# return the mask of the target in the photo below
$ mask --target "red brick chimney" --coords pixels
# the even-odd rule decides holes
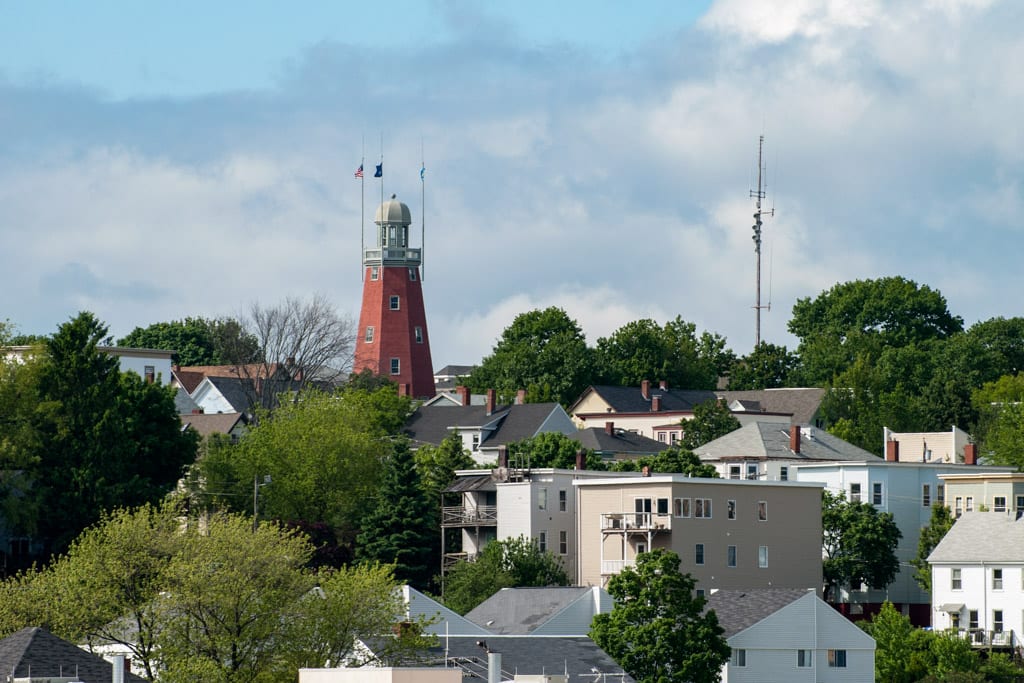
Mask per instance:
[[[456,387],[456,393],[459,398],[460,405],[465,406],[470,405],[470,392],[469,388],[465,386],[460,385]]]
[[[650,380],[643,380],[641,384],[641,392],[643,400],[650,400]]]
[[[666,380],[661,380],[660,379],[659,384],[660,389],[664,391],[668,391],[668,381]]]
[[[494,412],[496,403],[496,389],[486,389],[486,401],[485,405],[486,409],[486,415],[490,415]]]
[[[614,431],[614,422],[610,421],[605,421],[605,432],[610,436],[614,436],[615,432]]]
[[[792,425],[789,433],[790,439],[790,448],[792,452],[797,454],[800,453],[801,435],[801,429],[800,425]]]
[[[661,408],[661,395],[654,395],[651,400],[651,408],[652,412],[659,412]]]
[[[515,401],[517,405],[522,405],[526,403],[526,393],[527,393],[525,389],[518,389],[517,392]]]
[[[886,448],[885,459],[889,462],[899,462],[899,442],[894,440],[886,441]]]
[[[580,448],[576,453],[575,470],[585,470],[585,462],[584,451]]]
[[[969,465],[977,465],[977,445],[972,443],[964,445],[964,464]]]
[[[498,468],[508,468],[508,457],[507,446],[502,445],[498,447],[497,464]]]
[[[410,386],[408,383],[398,383],[398,396],[409,396]]]

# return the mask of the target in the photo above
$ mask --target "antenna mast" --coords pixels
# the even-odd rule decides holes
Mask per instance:
[[[755,337],[755,348],[761,343],[761,309],[770,310],[770,302],[766,305],[761,305],[761,276],[762,216],[774,216],[774,208],[767,210],[762,210],[762,201],[766,196],[766,170],[763,159],[763,152],[764,134],[759,137],[758,164],[758,178],[757,191],[750,190],[750,197],[756,198],[756,209],[753,215],[755,222],[753,226],[753,234],[752,238],[755,244],[756,266],[756,301],[754,306],[756,322]]]

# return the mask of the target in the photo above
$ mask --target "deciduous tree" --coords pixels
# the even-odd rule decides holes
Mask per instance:
[[[713,465],[701,462],[698,456],[691,451],[678,444],[674,445],[654,455],[641,457],[635,460],[624,460],[616,462],[611,469],[618,471],[640,471],[646,466],[652,473],[677,473],[692,477],[711,478],[718,478],[718,474]]]
[[[762,341],[751,353],[737,360],[730,368],[728,390],[760,390],[790,386],[790,378],[799,366],[799,357],[785,347]]]
[[[604,470],[608,468],[600,457],[590,450],[582,447],[579,441],[559,432],[547,432],[507,445],[510,458],[519,457],[524,465],[528,462],[530,467],[546,467],[566,469],[575,469],[577,452],[583,450],[584,468],[590,470]]]
[[[823,573],[825,584],[824,591],[826,598],[835,598],[839,589],[853,585],[865,584],[872,588],[883,589],[894,580],[899,568],[895,550],[902,535],[895,522],[891,513],[880,513],[872,504],[847,501],[844,493],[833,494],[826,490],[823,494],[822,517],[823,539]]]
[[[949,530],[955,521],[948,507],[939,503],[932,504],[929,524],[921,529],[919,539],[917,556],[910,562],[915,568],[914,579],[925,592],[931,593],[931,568],[927,558]]]
[[[723,400],[710,400],[696,405],[693,410],[693,418],[682,421],[683,429],[683,434],[680,445],[688,449],[694,449],[740,428],[741,424],[732,414]]]
[[[219,365],[242,361],[255,363],[259,358],[259,347],[256,339],[244,331],[238,321],[232,318],[217,318],[213,319],[188,317],[182,320],[154,323],[145,328],[137,327],[117,342],[119,346],[172,350],[176,352],[175,361],[181,365],[188,366]]]
[[[720,680],[720,669],[729,658],[731,652],[713,611],[703,612],[705,598],[696,594],[694,578],[679,571],[680,558],[673,552],[660,549],[639,555],[635,568],[627,567],[609,580],[608,591],[616,602],[611,612],[596,615],[591,626],[590,637],[639,683],[706,683]]]

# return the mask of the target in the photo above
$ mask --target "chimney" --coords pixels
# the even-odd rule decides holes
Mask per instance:
[[[501,669],[502,655],[496,652],[492,652],[488,650],[488,683],[501,683],[502,679],[502,673]]]
[[[610,436],[614,436],[615,432],[614,431],[614,422],[610,421],[605,421],[605,432]]]
[[[641,392],[643,400],[649,400],[650,396],[650,381],[645,379],[641,384]]]
[[[801,434],[801,429],[800,425],[792,425],[789,433],[790,439],[790,449],[793,453],[800,454]]]
[[[654,395],[651,400],[651,408],[652,412],[659,412],[661,408],[661,395]]]
[[[486,415],[490,415],[494,412],[495,408],[496,400],[496,389],[486,389]]]
[[[410,385],[407,383],[398,383],[398,395],[402,397],[410,395]]]
[[[460,405],[465,406],[470,405],[470,393],[469,388],[465,386],[460,385],[456,387],[456,393],[459,398]]]
[[[578,449],[576,453],[576,465],[575,469],[579,471],[585,469],[585,458],[583,449]]]
[[[524,405],[526,402],[526,389],[518,389],[517,392],[515,401],[517,405]]]
[[[885,459],[889,462],[899,462],[899,442],[894,440],[886,441],[886,448]]]
[[[965,444],[964,451],[964,465],[977,465],[977,445],[973,443]]]
[[[508,468],[508,451],[506,445],[500,445],[497,450],[498,450],[497,465],[500,468]]]
[[[122,683],[125,681],[126,665],[126,657],[122,654],[118,654],[113,656],[112,669],[112,683]]]
[[[662,391],[668,391],[668,381],[666,380],[660,380],[659,382],[659,386]]]

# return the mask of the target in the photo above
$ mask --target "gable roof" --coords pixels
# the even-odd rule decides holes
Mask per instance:
[[[16,632],[0,641],[0,676],[19,678],[34,678],[69,676],[75,675],[84,683],[107,683],[112,680],[113,665],[105,660],[84,650],[73,644],[58,637],[41,627],[29,627]],[[123,679],[129,683],[144,683],[145,679],[128,672]]]
[[[668,448],[669,444],[632,432],[620,429],[613,429],[613,434],[608,434],[605,428],[592,427],[580,430],[576,433],[568,435],[572,439],[579,441],[582,446],[599,454],[606,453],[645,455],[658,453]]]
[[[525,635],[533,632],[571,604],[582,598],[589,598],[592,589],[588,587],[541,587],[537,588],[503,588],[465,615],[465,618],[499,635]],[[585,635],[589,630],[589,620],[581,632],[571,635]]]
[[[1024,563],[1024,518],[1015,515],[992,512],[966,512],[957,520],[928,557],[929,563],[954,562],[963,563],[1002,562]]]
[[[240,422],[247,423],[244,413],[216,413],[212,414],[198,413],[179,415],[183,427],[192,429],[203,437],[216,433],[223,434],[229,434]]]
[[[719,624],[725,632],[724,636],[728,638],[750,627],[813,591],[798,589],[768,588],[770,589],[741,589],[717,590],[707,596],[706,610],[713,610],[716,614]]]
[[[736,458],[778,459],[816,461],[883,461],[878,456],[818,428],[801,427],[800,453],[795,453],[790,448],[790,433],[794,428],[770,422],[753,422],[694,449],[702,461],[718,461]]]
[[[548,637],[488,635],[484,640],[478,637],[440,637],[438,646],[430,651],[439,658],[446,657],[475,674],[464,673],[463,680],[472,681],[487,680],[487,653],[477,642],[483,640],[491,651],[501,654],[502,680],[509,680],[515,675],[557,675],[568,674],[568,681],[601,680],[594,672],[611,675],[605,680],[627,683],[635,683],[634,679],[623,671],[620,666],[588,637]]]
[[[776,389],[756,390],[716,391],[717,395],[728,402],[738,401],[745,411],[758,411],[772,413],[792,414],[792,424],[812,424],[827,390],[822,388],[780,388]]]
[[[400,589],[403,595],[406,609],[406,617],[413,621],[421,617],[433,621],[426,627],[425,632],[435,635],[466,636],[472,636],[476,637],[489,635],[488,631],[414,588],[408,585],[403,585]]]
[[[179,385],[175,391],[175,396],[174,400],[176,409],[179,415],[190,414],[194,411],[198,410],[198,406],[184,387]]]
[[[542,429],[549,418],[560,411],[566,421],[570,420],[558,403],[535,403],[531,404],[496,406],[489,416],[485,406],[472,405],[468,406],[421,406],[416,409],[406,424],[406,433],[415,445],[429,444],[438,445],[448,436],[453,428],[473,429],[479,427],[482,431],[480,448],[491,448],[534,436]]]
[[[628,387],[605,385],[593,385],[583,393],[584,398],[589,392],[597,393],[612,409],[613,413],[647,413],[651,411],[651,399],[643,397],[640,387]],[[651,385],[648,396],[660,396],[661,412],[690,412],[698,404],[717,398],[715,392],[707,390],[665,390],[656,385]],[[570,412],[574,412],[575,407],[583,398],[582,396],[570,408]]]
[[[205,381],[209,382],[231,406],[238,413],[245,412],[252,409],[255,398],[254,383],[249,379],[241,379],[236,377],[208,376]]]

